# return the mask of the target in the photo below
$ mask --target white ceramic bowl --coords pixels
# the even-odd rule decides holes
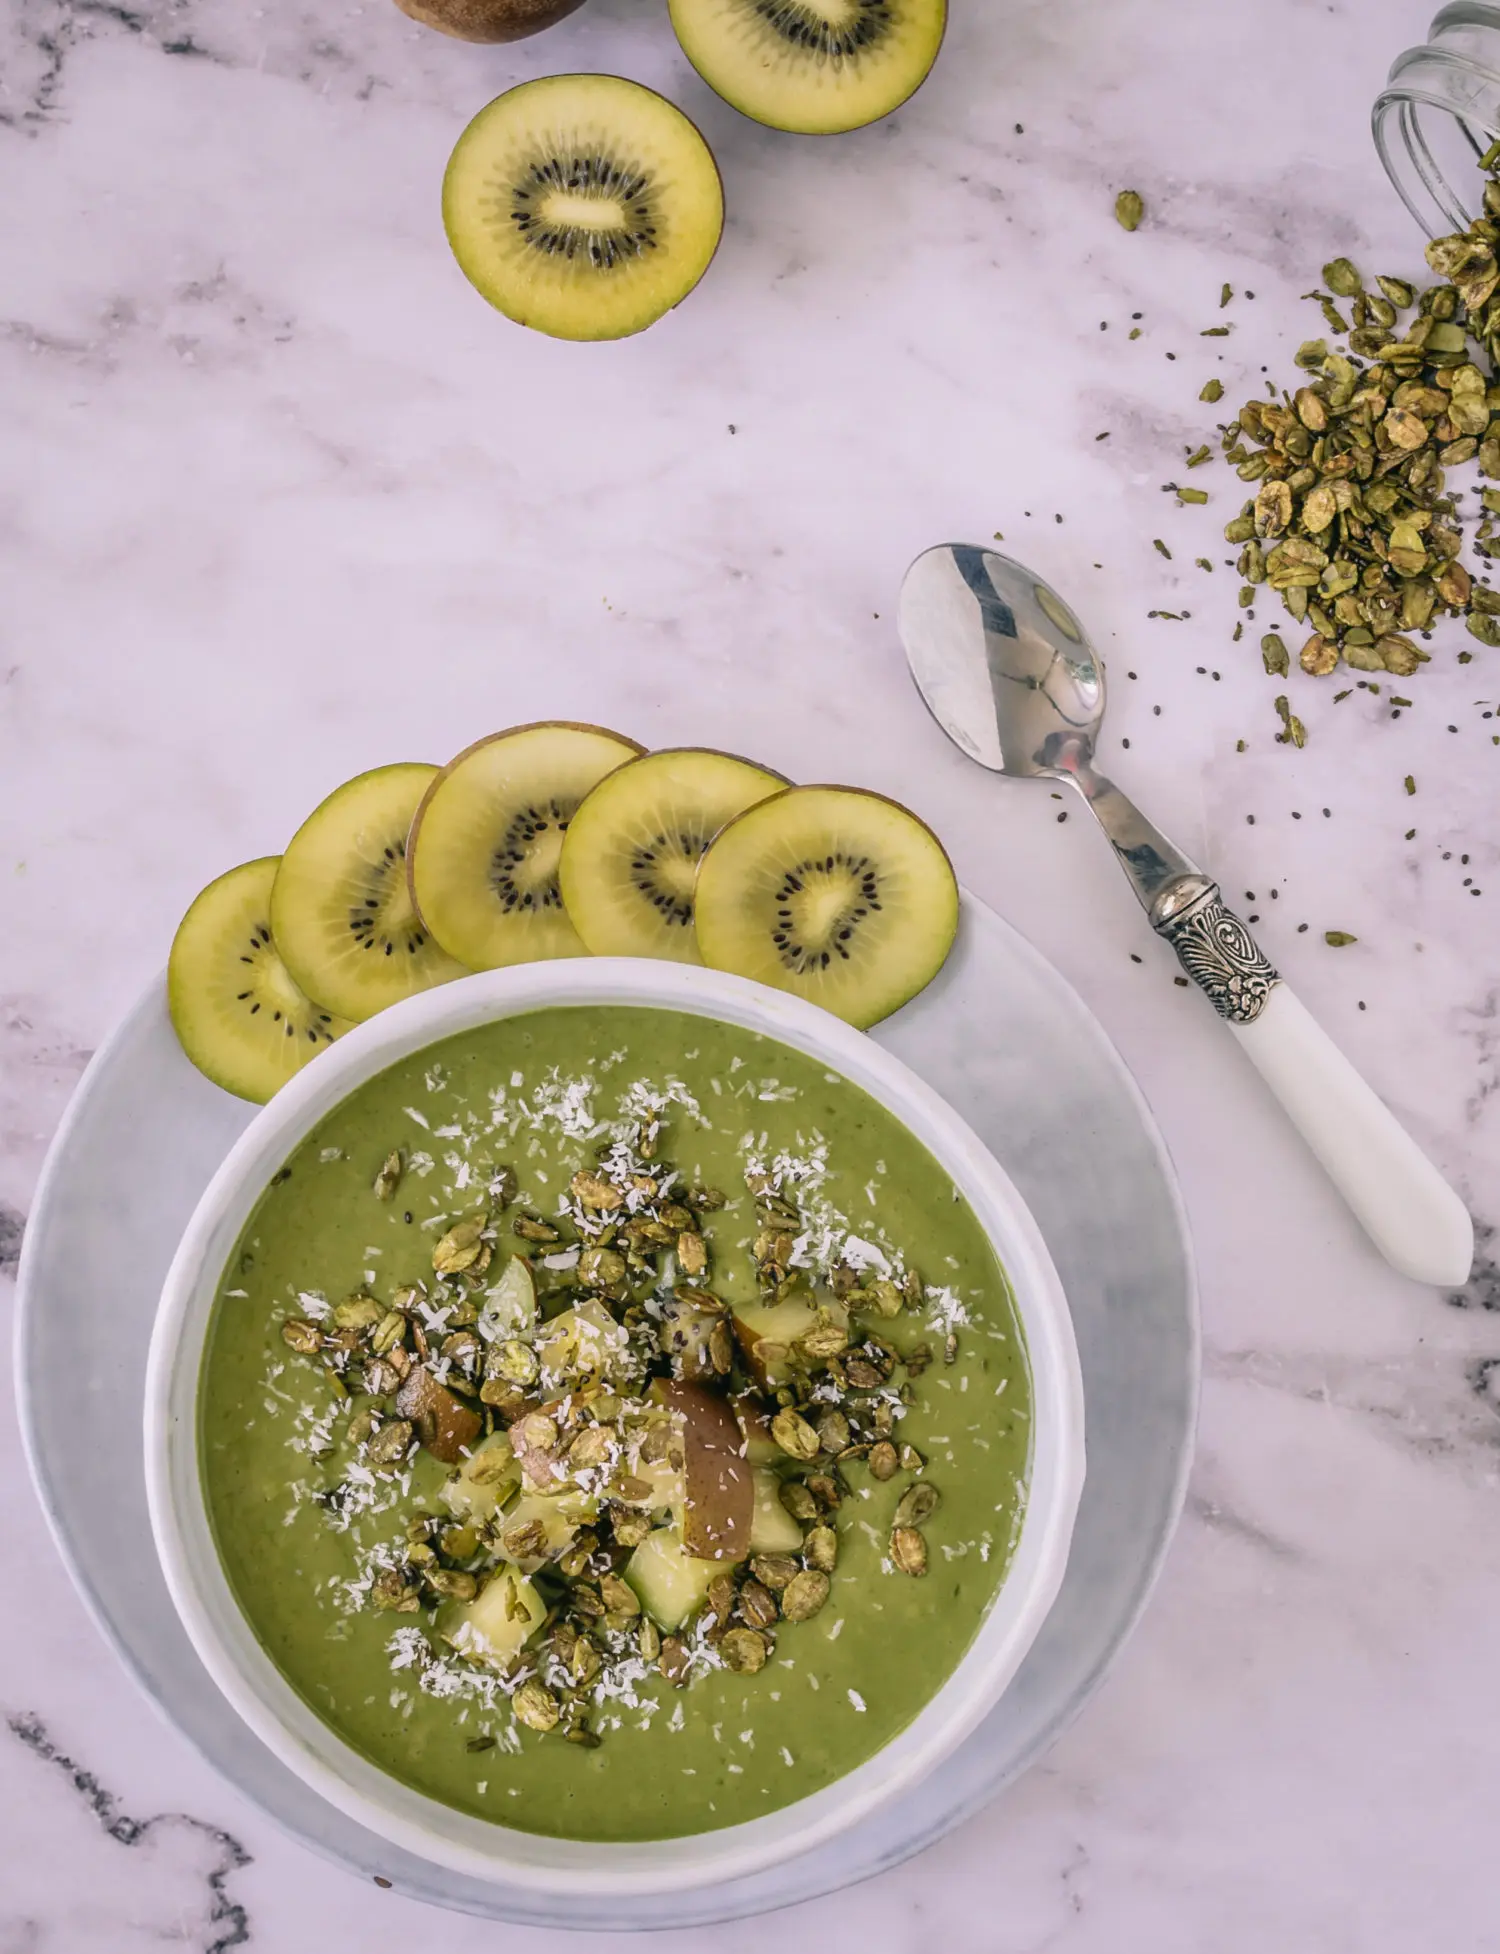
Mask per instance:
[[[145,1469],[152,1524],[166,1582],[190,1639],[224,1695],[266,1746],[321,1796],[378,1835],[462,1874],[504,1878],[536,1890],[622,1895],[679,1890],[742,1877],[806,1851],[850,1826],[933,1770],[990,1710],[1026,1655],[1061,1585],[1084,1471],[1082,1382],[1066,1300],[1040,1233],[1010,1180],[968,1126],[922,1081],[863,1034],[800,1000],[724,974],[683,965],[622,959],[588,959],[513,967],[471,977],[414,997],[353,1030],[279,1092],[244,1132],[203,1194],[167,1276],[149,1358],[145,1407]],[[692,1837],[628,1845],[602,1845],[534,1836],[460,1813],[401,1784],[350,1749],[298,1696],[261,1648],[222,1571],[204,1502],[197,1447],[197,1396],[206,1335],[221,1275],[245,1223],[273,1174],[310,1130],[353,1090],[397,1060],[448,1036],[515,1014],[564,1005],[623,1004],[674,1009],[766,1034],[827,1064],[881,1103],[930,1150],[971,1204],[1008,1274],[1025,1334],[1033,1379],[1033,1448],[1026,1513],[1009,1569],[969,1651],[918,1717],[875,1756],[831,1785],[775,1813]]]

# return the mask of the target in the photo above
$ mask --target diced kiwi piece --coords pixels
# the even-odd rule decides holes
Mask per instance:
[[[599,1299],[590,1297],[552,1318],[545,1326],[546,1333],[536,1350],[543,1378],[548,1387],[580,1384],[590,1380],[623,1381],[630,1373],[631,1361],[628,1336]]]
[[[173,1026],[187,1058],[214,1083],[243,1098],[261,1103],[348,1028],[348,1021],[313,1003],[292,977],[275,944],[270,923],[270,897],[280,858],[270,857],[243,864],[212,881],[191,904],[174,937],[168,965],[168,1003]]]
[[[559,878],[566,910],[588,950],[597,955],[640,956],[701,964],[693,928],[693,891],[698,864],[711,840],[730,819],[787,785],[784,777],[735,756],[706,749],[669,749],[647,754],[609,774],[583,801],[570,823],[561,854]]]
[[[546,1618],[547,1608],[529,1579],[508,1566],[495,1572],[472,1602],[448,1602],[439,1611],[435,1621],[436,1632],[462,1655],[473,1661],[500,1668],[507,1667]]]
[[[811,134],[830,134],[859,127],[890,113],[908,99],[929,73],[942,42],[946,16],[945,0],[670,0],[671,20],[684,51],[706,83],[741,112],[773,128]]]
[[[277,871],[270,899],[271,931],[291,972],[307,994],[346,1019],[362,1020],[416,992],[468,973],[429,936],[413,908],[405,866],[407,836],[415,809],[438,769],[421,764],[395,764],[361,774],[334,791],[309,816],[290,841]]]
[[[722,1561],[699,1559],[688,1554],[677,1528],[657,1528],[634,1550],[624,1569],[624,1578],[632,1586],[646,1611],[663,1631],[674,1634],[704,1605],[710,1585],[725,1570]]]
[[[638,743],[601,728],[563,721],[513,727],[471,744],[435,776],[418,806],[408,843],[410,883],[418,914],[440,945],[471,969],[585,954],[585,947],[565,912],[558,884],[558,863],[566,830],[581,800],[610,773],[643,752]]]
[[[478,1323],[480,1334],[490,1341],[518,1338],[529,1334],[536,1321],[537,1303],[534,1273],[528,1260],[520,1255],[511,1255],[497,1281],[486,1292]]]
[[[949,859],[935,835],[909,810],[879,794],[834,785],[791,788],[759,803],[729,823],[710,846],[700,866],[695,895],[697,941],[706,964],[795,993],[862,1028],[881,1020],[921,990],[943,965],[955,938],[959,912],[958,888]]]
[[[768,1466],[758,1466],[754,1473],[754,1501],[749,1540],[750,1554],[793,1554],[801,1551],[803,1540],[802,1528],[780,1499],[780,1477]]]
[[[577,1490],[553,1495],[535,1493],[525,1494],[500,1517],[494,1530],[501,1555],[530,1573],[565,1553],[572,1546],[580,1530],[598,1515],[598,1499]]]
[[[736,1304],[733,1315],[735,1333],[748,1369],[762,1389],[774,1391],[789,1380],[791,1346],[819,1324],[820,1313],[841,1325],[847,1321],[847,1313],[841,1305],[826,1301],[820,1304],[808,1294],[797,1294],[780,1303]]]
[[[443,213],[449,241],[461,270],[492,305],[520,324],[566,339],[604,340],[641,331],[682,300],[699,280],[717,249],[723,223],[723,194],[717,167],[704,139],[681,111],[649,89],[615,76],[568,74],[534,79],[506,92],[478,113],[457,142],[443,182]]]
[[[521,1473],[507,1434],[496,1432],[477,1443],[468,1457],[449,1477],[441,1489],[441,1497],[455,1517],[464,1522],[481,1524],[492,1518],[520,1481]]]
[[[668,1459],[653,1461],[638,1461],[629,1468],[629,1476],[652,1488],[649,1497],[631,1499],[630,1505],[652,1513],[669,1512],[677,1525],[681,1528],[686,1508],[686,1486],[685,1471],[679,1455],[679,1463],[674,1464]]]

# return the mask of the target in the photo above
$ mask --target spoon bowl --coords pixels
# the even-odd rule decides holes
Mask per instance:
[[[1067,757],[1092,754],[1106,703],[1104,668],[1072,610],[1054,590],[1018,562],[998,552],[968,545],[944,545],[927,550],[914,561],[902,585],[897,622],[919,692],[939,726],[972,758],[992,770],[1018,777],[1051,777],[1074,771]]]

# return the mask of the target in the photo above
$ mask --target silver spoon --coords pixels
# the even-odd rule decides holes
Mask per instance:
[[[1379,1249],[1396,1268],[1420,1281],[1451,1288],[1467,1280],[1473,1260],[1473,1224],[1461,1200],[1282,980],[1242,922],[1225,907],[1217,885],[1156,828],[1093,763],[1105,702],[1104,668],[1069,605],[1024,566],[999,553],[972,545],[942,545],[920,554],[903,580],[898,625],[919,691],[937,723],[972,760],[1008,776],[1070,782],[1080,792],[1106,834],[1153,927],[1171,943],[1187,973],[1211,1000]]]

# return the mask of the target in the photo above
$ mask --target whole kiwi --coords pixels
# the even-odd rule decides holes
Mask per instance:
[[[582,5],[584,0],[395,0],[399,8],[413,20],[451,36],[474,43],[503,43],[525,38],[552,26]]]

